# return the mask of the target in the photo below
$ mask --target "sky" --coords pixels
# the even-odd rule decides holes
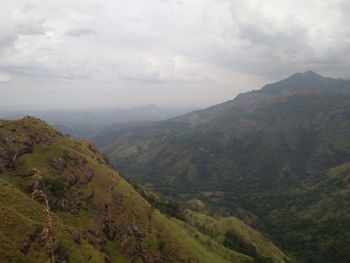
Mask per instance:
[[[124,107],[153,103],[163,107],[203,107],[232,99],[239,93],[261,88],[265,84],[276,81],[298,72],[313,70],[326,76],[349,79],[350,59],[350,0],[152,0],[0,0],[0,108],[33,108]]]

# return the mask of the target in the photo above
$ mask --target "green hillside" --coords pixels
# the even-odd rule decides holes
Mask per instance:
[[[15,121],[0,120],[0,256],[0,262],[48,262],[51,254],[56,262],[206,262],[253,262],[253,258],[226,248],[217,242],[207,243],[209,237],[199,232],[182,221],[164,215],[151,205],[109,165],[105,157],[88,141],[76,141],[59,133],[40,120],[30,117]],[[48,205],[44,205],[47,199]]]
[[[136,190],[155,207],[168,216],[172,216],[172,221],[180,225],[193,237],[205,247],[207,251],[213,252],[230,261],[237,261],[237,257],[247,256],[252,258],[256,262],[292,262],[291,259],[268,239],[236,217],[230,217],[216,216],[215,218],[208,215],[212,211],[210,207],[202,201],[195,199],[185,202],[179,199],[175,199],[150,191],[146,187],[136,186]],[[177,230],[178,234],[183,230]],[[173,226],[172,229],[179,229]]]
[[[260,259],[261,260],[265,259],[265,261],[278,262],[284,262],[288,261],[288,257],[282,252],[269,240],[237,218],[233,217],[220,218],[216,219],[205,214],[186,209],[184,213],[185,215],[185,221],[203,233],[208,235],[221,244],[225,246]]]
[[[347,206],[349,181],[347,176],[332,176],[350,161],[350,81],[325,78],[313,72],[306,72],[266,86],[260,90],[241,94],[231,101],[166,121],[150,124],[140,127],[115,131],[109,130],[94,139],[102,147],[109,157],[112,164],[137,183],[144,184],[156,191],[166,194],[187,199],[198,198],[211,204],[214,213],[238,216],[253,226],[269,234],[275,242],[291,253],[303,262],[348,262],[350,258],[346,251],[350,250],[348,211]],[[109,138],[108,142],[101,138]]]

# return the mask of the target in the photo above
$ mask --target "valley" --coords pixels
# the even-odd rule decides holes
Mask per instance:
[[[105,152],[113,165],[124,173],[134,182],[145,186],[154,191],[185,201],[195,198],[203,201],[215,215],[226,216],[237,216],[252,226],[266,233],[284,249],[300,260],[307,262],[347,262],[349,258],[348,252],[349,236],[349,180],[347,166],[350,159],[349,121],[350,103],[350,81],[326,78],[313,72],[296,74],[284,80],[265,86],[260,90],[238,95],[234,100],[168,120],[160,122],[155,122],[135,128],[116,130],[111,129],[93,138]]]
[[[120,0],[116,1],[76,0],[47,1],[43,0],[1,0],[0,18],[0,263],[350,263],[350,0],[312,0],[304,1],[282,0]]]
[[[0,230],[3,236],[2,261],[44,259],[48,254],[40,233],[47,229],[42,197],[36,200],[29,196],[36,192],[45,193],[53,223],[52,251],[56,256],[56,262],[123,262],[139,260],[146,262],[320,262],[347,262],[350,225],[349,173],[350,169],[349,113],[350,109],[350,81],[325,78],[313,72],[296,74],[282,81],[264,86],[262,89],[238,95],[234,100],[205,109],[161,121],[137,121],[109,124],[90,123],[98,128],[92,139],[107,155],[102,154],[92,142],[86,139],[76,140],[55,130],[39,119],[27,116],[15,121],[2,120],[0,128],[1,145],[1,175],[3,222]],[[35,183],[35,178],[42,178],[42,182]]]

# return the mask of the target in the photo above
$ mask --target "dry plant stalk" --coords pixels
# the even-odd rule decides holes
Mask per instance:
[[[40,171],[37,169],[33,169],[32,178],[34,183],[38,186],[41,184],[41,190],[39,187],[33,190],[32,194],[32,198],[35,199],[39,198],[44,200],[44,204],[45,206],[43,210],[44,212],[47,223],[47,227],[45,228],[44,229],[40,235],[41,239],[45,242],[45,247],[48,251],[48,253],[50,257],[51,263],[55,263],[54,251],[54,247],[53,226],[53,217],[50,211],[50,205],[49,207],[48,197],[45,185],[42,177]]]

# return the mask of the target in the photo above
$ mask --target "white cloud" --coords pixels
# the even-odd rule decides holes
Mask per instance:
[[[81,37],[88,36],[96,35],[96,32],[94,30],[87,28],[74,28],[76,29],[71,29],[66,31],[65,34],[69,36],[77,37]]]
[[[240,92],[259,87],[265,82],[274,80],[293,73],[310,69],[338,77],[347,77],[350,67],[350,52],[349,5],[347,0],[315,0],[303,1],[281,0],[190,0],[186,1],[164,0],[121,0],[117,1],[109,0],[63,0],[59,1],[31,0],[12,0],[3,2],[0,11],[0,70],[11,75],[11,87],[5,96],[1,96],[0,103],[8,103],[15,98],[21,104],[19,96],[25,89],[28,94],[23,100],[39,103],[46,101],[56,102],[58,98],[63,98],[57,104],[84,102],[99,105],[106,104],[154,102],[161,104],[183,104],[185,96],[190,103],[207,105],[228,99]]]

